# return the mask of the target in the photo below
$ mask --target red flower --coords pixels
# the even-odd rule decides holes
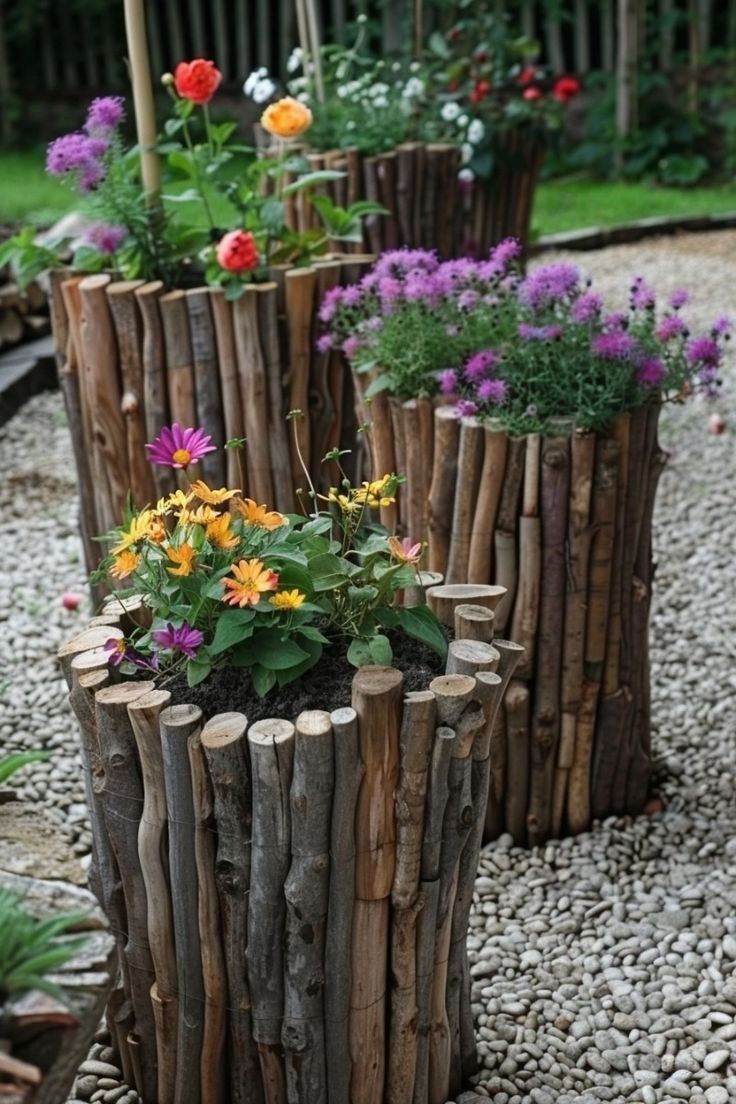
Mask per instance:
[[[566,103],[579,94],[581,87],[580,83],[576,78],[567,76],[559,78],[554,85],[552,91],[553,98],[562,103]]]
[[[225,234],[218,244],[216,252],[217,260],[221,267],[232,272],[242,272],[254,269],[259,264],[259,256],[252,233],[248,231],[236,230]]]
[[[525,89],[521,96],[525,101],[532,102],[536,101],[542,98],[543,94],[541,90],[537,87],[533,86]]]
[[[181,62],[177,65],[174,75],[174,83],[179,96],[196,104],[208,104],[222,81],[222,75],[212,61],[199,58],[189,62]]]
[[[524,66],[520,72],[517,79],[519,84],[523,86],[529,85],[536,79],[536,71],[534,66]]]
[[[479,80],[469,95],[469,100],[473,103],[479,103],[486,97],[491,88],[491,84],[485,80]]]

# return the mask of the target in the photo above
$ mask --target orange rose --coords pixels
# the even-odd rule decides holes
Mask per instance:
[[[259,256],[252,233],[248,231],[237,230],[226,233],[218,243],[216,253],[218,264],[224,269],[234,272],[242,272],[254,269],[259,264]]]
[[[179,96],[196,104],[208,104],[222,81],[222,75],[212,61],[199,58],[189,62],[181,62],[177,65],[174,75],[174,83]]]
[[[313,120],[312,112],[306,105],[291,97],[286,97],[267,107],[260,119],[261,126],[267,131],[276,137],[287,140],[297,138],[308,129]]]

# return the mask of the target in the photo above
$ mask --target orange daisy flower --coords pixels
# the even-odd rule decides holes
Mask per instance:
[[[253,500],[249,498],[238,500],[234,504],[248,526],[259,526],[272,531],[288,523],[288,519],[276,511],[269,511],[265,505],[259,505]]]
[[[198,507],[194,510],[182,509],[178,516],[179,524],[183,526],[195,524],[204,526],[208,526],[219,518],[219,513],[207,505]]]
[[[117,554],[113,564],[109,569],[109,573],[113,578],[122,579],[126,578],[132,574],[140,562],[141,556],[129,549],[126,549]]]
[[[222,549],[227,549],[235,547],[239,541],[239,537],[231,532],[230,528],[231,518],[231,514],[224,514],[208,524],[206,528],[206,535],[207,539],[214,547]]]
[[[177,566],[167,568],[168,572],[175,576],[187,576],[191,574],[194,568],[195,556],[195,549],[189,544],[186,541],[177,548],[173,547],[166,548],[167,556]]]
[[[242,559],[231,567],[235,578],[225,578],[221,581],[229,592],[222,596],[224,601],[234,606],[244,607],[248,605],[256,605],[259,601],[262,594],[276,589],[278,582],[278,574],[269,569],[257,557],[249,560]]]
[[[225,488],[215,489],[211,489],[203,480],[196,480],[190,487],[191,492],[204,502],[213,505],[218,505],[227,501],[240,493],[240,489],[229,489]]]

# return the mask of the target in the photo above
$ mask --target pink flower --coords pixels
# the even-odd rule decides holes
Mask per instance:
[[[218,264],[225,270],[238,273],[252,270],[257,267],[260,259],[253,234],[249,231],[235,230],[223,235],[217,246],[216,253]]]
[[[333,340],[330,334],[323,334],[318,339],[316,343],[317,351],[322,354],[328,353],[333,348]]]
[[[401,540],[395,536],[388,538],[387,544],[393,558],[401,562],[410,564],[414,566],[419,566],[423,546],[421,542],[413,543],[410,538],[406,537]]]
[[[482,380],[477,388],[476,393],[479,400],[499,405],[503,404],[507,396],[508,390],[508,386],[505,380],[499,378]]]
[[[455,370],[451,369],[446,369],[439,372],[437,377],[441,394],[449,395],[455,392],[458,384],[457,374]]]
[[[155,441],[144,446],[149,450],[149,460],[153,463],[174,468],[185,468],[199,460],[206,454],[217,450],[211,443],[211,436],[205,434],[201,428],[183,428],[176,423],[169,427],[163,427]]]
[[[358,338],[354,336],[350,336],[342,343],[342,351],[344,352],[348,359],[354,358],[360,348],[360,342]]]
[[[64,591],[61,596],[61,603],[65,609],[72,610],[76,610],[79,606],[82,600],[81,596],[71,591]]]

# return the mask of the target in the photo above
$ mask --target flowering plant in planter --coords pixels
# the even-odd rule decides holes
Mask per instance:
[[[153,616],[151,625],[127,639],[109,641],[110,662],[164,675],[185,671],[190,687],[204,680],[212,670],[223,666],[244,668],[260,696],[303,675],[317,664],[323,652],[344,645],[352,665],[392,663],[392,647],[387,633],[403,630],[443,654],[446,639],[428,606],[406,607],[394,603],[397,590],[418,585],[417,569],[421,548],[392,537],[371,521],[371,510],[392,503],[401,478],[389,474],[354,488],[347,479],[323,497],[323,509],[317,506],[318,495],[312,491],[313,511],[307,516],[281,514],[242,495],[238,488],[211,488],[198,479],[140,511],[129,510],[123,526],[107,535],[113,545],[97,576],[127,581],[127,595],[141,597]],[[166,427],[148,449],[152,462],[184,471],[215,449],[201,429]]]
[[[313,119],[308,107],[288,97],[267,107],[260,122],[276,138],[276,152],[267,155],[237,141],[235,122],[213,122],[209,109],[222,77],[212,61],[180,62],[174,73],[161,78],[171,97],[172,109],[157,148],[164,169],[161,195],[145,194],[141,184],[137,148],[127,148],[123,135],[125,108],[122,98],[108,95],[91,101],[82,130],[57,138],[48,148],[46,171],[67,181],[80,196],[80,212],[92,220],[82,241],[77,243],[71,263],[78,272],[114,271],[126,279],[161,279],[169,288],[203,279],[212,286],[225,285],[228,297],[237,298],[246,282],[265,279],[269,263],[303,265],[329,250],[333,241],[361,241],[361,216],[382,212],[380,205],[363,203],[344,210],[320,196],[319,225],[301,234],[287,225],[284,214],[284,198],[302,191],[308,204],[314,186],[340,173],[312,173],[306,160],[294,152],[291,143],[308,129]],[[33,229],[28,227],[1,248],[0,264],[13,260],[21,281],[28,281],[69,254],[69,237],[37,246]]]
[[[322,303],[321,318],[325,326],[320,348],[340,347],[356,371],[372,374],[368,397],[384,389],[402,399],[440,395],[457,401],[458,413],[496,419],[512,434],[544,432],[553,417],[574,417],[579,428],[602,429],[617,415],[656,398],[682,399],[695,390],[711,396],[716,392],[723,345],[730,335],[730,322],[720,317],[706,334],[692,334],[681,312],[689,296],[683,291],[674,293],[664,311],[657,313],[655,294],[639,276],[632,281],[628,312],[606,312],[601,295],[591,289],[575,265],[547,264],[523,278],[513,268],[519,245],[511,240],[500,243],[485,261],[462,259],[441,263],[432,252],[401,250],[384,253],[358,286],[330,290]]]

